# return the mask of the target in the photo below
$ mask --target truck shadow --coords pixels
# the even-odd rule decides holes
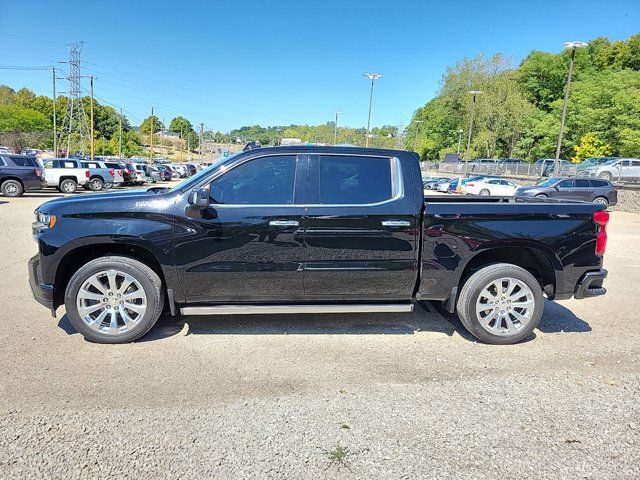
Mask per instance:
[[[137,342],[155,341],[178,335],[187,328],[186,335],[312,335],[316,334],[343,335],[411,335],[422,331],[442,333],[452,337],[455,333],[470,341],[478,341],[462,325],[457,315],[449,313],[442,309],[438,302],[419,302],[412,313],[406,314],[373,313],[361,314],[339,314],[331,315],[315,314],[191,316],[187,317],[163,314],[151,331]],[[576,316],[565,307],[554,302],[546,301],[544,314],[538,328],[543,333],[583,333],[591,331],[589,324]],[[65,314],[59,321],[58,326],[69,335],[77,334]],[[525,342],[535,338],[534,332]]]

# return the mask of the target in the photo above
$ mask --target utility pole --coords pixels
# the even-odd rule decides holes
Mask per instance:
[[[84,142],[89,133],[87,117],[83,102],[80,82],[82,77],[80,70],[80,59],[83,42],[79,42],[68,45],[69,53],[69,75],[67,78],[69,82],[69,98],[67,110],[62,125],[62,132],[67,131],[67,158],[71,150],[71,139],[74,134],[79,135],[81,153],[84,155]]]
[[[461,141],[463,130],[464,129],[459,129],[458,132],[458,136],[457,153],[459,157],[461,146]]]
[[[162,122],[162,126],[160,132],[160,146],[162,150],[164,148],[163,141],[163,136],[165,121],[165,117],[163,117]]]
[[[557,177],[559,172],[559,160],[565,122],[571,81],[576,49],[588,46],[586,42],[575,41],[573,42],[567,42],[564,44],[565,48],[570,48],[571,50],[569,68],[562,110],[561,121],[554,163],[554,177]]]
[[[367,77],[371,81],[370,94],[369,108],[367,129],[367,133],[365,143],[365,147],[369,147],[370,129],[372,108],[372,102],[374,90],[374,84],[375,80],[379,80],[379,79],[383,78],[383,75],[376,73],[364,73],[363,76]]]
[[[200,160],[202,161],[204,157],[203,155],[204,139],[204,125],[202,122],[200,125],[200,149],[199,147],[200,153]]]
[[[404,129],[404,124],[405,123],[401,122],[398,124],[396,138],[396,148],[401,148],[402,144],[402,140]]]
[[[122,109],[120,109],[119,124],[119,145],[118,154],[119,158],[122,158],[122,118],[123,114]]]
[[[183,160],[184,143],[183,134],[183,126],[181,126],[180,129],[180,162],[184,161]]]
[[[151,129],[150,150],[150,161],[153,162],[153,155],[154,157],[153,148],[154,127],[154,109],[152,106],[151,111]]]
[[[475,110],[476,101],[477,95],[481,94],[482,92],[478,90],[468,91],[472,96],[472,103],[470,119],[470,127],[468,137],[467,147],[465,155],[465,163],[464,172],[465,178],[468,171],[469,155],[473,126]]]
[[[94,77],[92,74],[90,77],[90,158],[93,162],[94,158]]]
[[[57,121],[56,98],[56,70],[54,66],[52,69],[53,99],[53,140],[54,154],[54,158],[58,158],[57,135]]]
[[[338,111],[334,111],[335,115],[334,132],[334,145],[338,144],[337,143],[338,119],[339,114],[343,112]]]

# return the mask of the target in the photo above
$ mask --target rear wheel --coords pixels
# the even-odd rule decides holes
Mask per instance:
[[[488,196],[490,195],[490,191],[487,189],[481,189],[479,193],[480,196]]]
[[[608,181],[612,181],[613,177],[611,173],[609,172],[604,172],[600,174],[599,177]]]
[[[64,179],[60,184],[59,188],[61,192],[66,193],[75,193],[77,190],[77,185],[75,181],[70,179]]]
[[[0,187],[2,194],[7,197],[17,197],[23,194],[24,190],[22,184],[16,180],[10,179],[4,181]]]
[[[101,178],[94,178],[90,180],[89,188],[93,191],[99,191],[103,190],[105,185]]]
[[[593,203],[600,204],[598,205],[603,205],[606,207],[610,206],[609,205],[608,199],[604,197],[598,197],[593,200]]]
[[[539,194],[535,195],[535,198],[547,198],[549,197],[545,194]]]
[[[540,285],[534,276],[523,268],[510,264],[492,264],[476,272],[468,278],[462,288],[457,304],[457,308],[460,319],[467,330],[477,338],[487,343],[496,344],[515,344],[529,336],[541,319],[544,306],[544,299]]]
[[[78,270],[70,280],[65,293],[65,305],[68,317],[75,329],[89,340],[101,343],[124,343],[134,341],[148,332],[156,322],[163,308],[164,299],[161,280],[157,274],[145,264],[131,258],[118,256],[107,256],[90,261]]]

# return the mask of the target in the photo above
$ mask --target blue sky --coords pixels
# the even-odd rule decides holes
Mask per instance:
[[[206,128],[224,131],[244,125],[320,124],[332,120],[335,109],[343,112],[338,123],[351,126],[366,126],[369,86],[362,72],[381,72],[385,77],[376,84],[372,125],[407,123],[415,109],[434,96],[445,68],[468,55],[501,53],[511,56],[516,64],[532,49],[558,52],[567,40],[588,40],[600,35],[620,40],[640,31],[640,4],[639,0],[591,1],[435,1],[240,1],[85,1],[0,0],[0,65],[48,65],[68,59],[67,43],[83,40],[83,74],[94,74],[96,98],[123,109],[134,126],[150,113],[151,106],[168,123],[171,117],[181,113],[195,124],[204,123]],[[25,86],[39,93],[51,95],[49,72],[0,70],[0,83],[16,88]],[[67,89],[61,80],[59,90]]]

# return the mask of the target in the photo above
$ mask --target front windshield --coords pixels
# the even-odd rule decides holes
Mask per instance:
[[[547,180],[538,184],[538,186],[546,187],[553,186],[559,180],[552,178],[551,179],[547,179]]]
[[[180,190],[186,187],[187,188],[199,182],[201,178],[203,178],[221,165],[225,163],[231,159],[237,156],[240,152],[231,155],[226,157],[221,157],[208,167],[202,170],[196,174],[190,177],[185,178],[183,181],[173,187],[168,191],[175,191]]]
[[[614,163],[618,161],[620,159],[616,158],[614,158],[612,159],[608,160],[602,164],[606,165],[609,165]]]

